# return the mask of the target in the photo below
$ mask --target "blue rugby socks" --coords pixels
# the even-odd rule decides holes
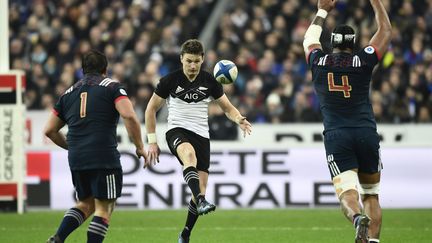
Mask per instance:
[[[99,243],[103,242],[104,239],[109,227],[108,220],[98,216],[94,216],[88,228],[87,235],[87,239],[88,239],[87,243]]]
[[[76,208],[70,208],[65,214],[63,219],[56,233],[61,240],[64,241],[68,236],[71,233],[81,225],[85,220],[85,215],[80,209]]]

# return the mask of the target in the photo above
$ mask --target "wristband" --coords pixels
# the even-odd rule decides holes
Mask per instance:
[[[322,9],[318,9],[316,16],[320,17],[324,19],[327,17],[328,13],[326,10]]]
[[[148,134],[147,135],[148,143],[151,144],[157,143],[157,138],[155,133],[150,133]]]

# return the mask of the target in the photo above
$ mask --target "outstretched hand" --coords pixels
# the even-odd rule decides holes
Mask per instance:
[[[138,158],[139,160],[142,156],[144,159],[144,163],[147,163],[148,159],[148,156],[144,149],[145,148],[137,148],[136,151],[136,155]]]
[[[246,133],[248,135],[250,135],[252,130],[251,125],[247,120],[246,117],[240,117],[238,123],[243,132],[243,137],[246,137]]]
[[[334,9],[335,6],[337,1],[335,0],[318,0],[318,9],[323,9],[327,11],[328,12],[329,12],[333,9]]]
[[[154,164],[159,163],[159,159],[160,151],[159,147],[157,143],[151,143],[153,144],[149,144],[148,149],[147,159],[144,164],[144,169],[148,167],[149,166],[156,165]]]

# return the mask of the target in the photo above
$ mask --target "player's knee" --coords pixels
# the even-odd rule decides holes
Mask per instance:
[[[376,197],[379,193],[379,184],[381,183],[376,183],[374,184],[361,184],[360,187],[360,193],[363,197],[368,196],[372,196]]]
[[[195,158],[195,152],[190,150],[186,150],[184,153],[184,155],[187,159],[189,161],[193,161],[197,160]]]
[[[85,214],[86,218],[93,214],[95,211],[95,207],[94,202],[85,202],[81,201],[77,203],[76,207],[78,208]]]
[[[333,178],[333,186],[334,184],[336,195],[337,193],[338,198],[340,198],[343,193],[352,190],[358,191],[358,177],[356,172],[351,170],[350,170],[343,172]]]
[[[114,211],[114,204],[108,204],[110,205],[105,205],[102,207],[97,207],[95,210],[95,215],[109,220],[111,216],[113,211]]]
[[[182,160],[182,161],[186,167],[190,166],[191,165],[196,166],[196,157],[195,152],[191,146],[187,146],[180,148],[179,146],[178,150],[178,154]]]

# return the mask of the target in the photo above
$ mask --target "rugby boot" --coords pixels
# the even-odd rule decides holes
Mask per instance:
[[[206,214],[210,212],[215,211],[216,207],[215,205],[208,202],[208,200],[207,202],[203,196],[202,198],[200,198],[197,204],[197,210],[199,215],[201,215]]]
[[[47,243],[63,243],[63,240],[62,242],[58,235],[54,235],[50,237],[46,242]]]
[[[185,238],[182,237],[182,232],[180,232],[178,239],[178,243],[189,243],[189,237]]]
[[[368,243],[368,229],[370,222],[370,218],[366,215],[359,215],[355,220],[354,224],[355,224],[356,235],[355,238],[355,243]]]

